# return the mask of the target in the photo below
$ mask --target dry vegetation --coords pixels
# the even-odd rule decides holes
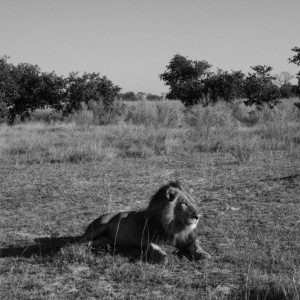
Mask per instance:
[[[210,108],[195,107],[187,112],[179,102],[171,102],[126,104],[119,116],[110,116],[113,124],[97,125],[110,123],[107,117],[85,107],[68,122],[44,122],[33,122],[12,127],[0,125],[0,299],[214,299],[300,299],[300,129],[300,114],[288,99],[272,110],[266,109],[259,113],[250,115],[242,103],[229,106],[219,104]],[[93,253],[86,247],[73,242],[94,218],[107,211],[137,209],[145,206],[153,192],[170,179],[179,179],[193,190],[204,215],[198,233],[204,248],[213,255],[212,260],[203,262],[191,261],[171,254],[166,265],[148,263],[126,253]]]

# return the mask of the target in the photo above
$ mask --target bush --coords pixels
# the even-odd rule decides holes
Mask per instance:
[[[134,92],[130,91],[125,93],[120,93],[118,94],[118,98],[123,100],[124,101],[137,101],[138,99]]]
[[[76,126],[82,130],[86,130],[87,129],[92,125],[94,124],[94,115],[93,111],[89,110],[88,109],[87,105],[83,102],[81,104],[81,109],[74,112],[72,118],[73,121],[75,122]]]
[[[115,99],[111,104],[107,107],[103,101],[89,101],[88,104],[88,109],[89,109],[93,112],[94,120],[94,124],[97,125],[102,125],[115,124],[122,120],[125,113],[125,105],[120,101]]]
[[[162,97],[161,96],[149,93],[148,95],[147,93],[146,99],[150,101],[158,101],[162,100]]]
[[[127,126],[125,127],[119,127],[115,128],[108,132],[105,136],[104,142],[107,147],[111,147],[117,149],[117,155],[123,157],[147,157],[149,156],[165,154],[167,151],[166,141],[167,137],[167,129],[150,126],[144,127],[146,126]]]
[[[230,111],[229,106],[222,104],[218,104],[213,107],[202,107],[201,105],[197,105],[193,107],[187,112],[185,120],[190,128],[187,135],[187,142],[188,144],[192,143],[192,147],[202,152],[209,152],[222,151],[226,148],[226,144],[229,139],[233,139],[237,133],[237,122],[233,118]]]
[[[185,119],[185,122],[191,127],[197,128],[197,130],[203,132],[204,134],[208,134],[212,131],[220,130],[225,127],[229,126],[232,129],[236,128],[237,124],[232,117],[230,106],[222,103],[218,103],[218,104],[212,107],[203,107],[202,105],[198,105],[194,106],[187,111]]]
[[[70,119],[75,122],[76,125],[82,129],[86,129],[93,125],[102,125],[115,124],[119,122],[119,121],[123,119],[123,115],[125,111],[125,106],[118,100],[116,100],[108,107],[105,106],[102,101],[90,101],[86,105],[83,101],[81,104],[81,108],[73,113]]]
[[[157,102],[141,101],[136,104],[137,105],[129,106],[128,107],[124,120],[124,121],[131,124],[141,125],[142,124],[147,125],[169,127],[174,127],[182,125],[184,106],[180,101],[173,101],[165,100]]]
[[[290,98],[294,96],[292,91],[293,89],[293,85],[289,83],[285,84],[283,84],[280,88],[280,97],[283,98],[289,99]]]
[[[225,153],[227,153],[231,154],[234,158],[236,158],[238,162],[243,163],[247,162],[256,152],[258,150],[259,146],[258,142],[256,137],[247,136],[247,135],[238,134],[233,140],[230,140],[226,142],[226,147],[223,149]]]
[[[238,102],[234,103],[230,106],[232,113],[233,118],[237,120],[242,124],[248,127],[251,127],[257,125],[260,119],[260,117],[259,113],[251,111],[243,104],[241,103],[236,103]]]
[[[261,139],[261,148],[265,150],[282,150],[291,148],[295,143],[297,147],[298,139],[298,133],[300,130],[300,126],[298,116],[291,103],[282,103],[273,109],[267,108],[263,109],[260,115],[260,122],[261,126],[256,130],[256,134],[258,134]]]
[[[49,108],[47,110],[47,108],[45,109],[38,109],[32,113],[30,120],[34,122],[42,122],[50,124],[52,123],[59,122],[63,121],[63,117],[62,112],[57,111]]]

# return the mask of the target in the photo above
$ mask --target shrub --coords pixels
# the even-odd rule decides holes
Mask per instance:
[[[81,108],[73,113],[73,115],[69,118],[67,117],[68,120],[74,121],[77,126],[82,129],[88,129],[92,125],[102,125],[115,124],[122,120],[125,110],[125,106],[119,100],[115,100],[109,107],[105,107],[102,101],[97,102],[90,100],[86,105],[83,101],[81,104]]]
[[[118,94],[118,98],[123,100],[126,101],[134,101],[138,100],[137,97],[134,92],[130,91],[125,93],[120,93]]]
[[[63,117],[62,112],[58,111],[48,108],[44,109],[38,109],[32,113],[30,120],[34,122],[42,122],[50,124],[52,123],[59,122],[63,121],[64,118]]]
[[[246,127],[251,127],[257,125],[260,119],[259,113],[251,111],[242,103],[235,102],[230,106],[232,113],[233,118],[237,120],[242,124],[248,126]]]
[[[93,111],[89,110],[88,109],[87,105],[83,102],[81,104],[81,109],[74,112],[72,118],[73,121],[75,122],[76,126],[82,130],[86,130],[87,129],[92,125],[94,124],[94,115]]]
[[[208,134],[212,131],[214,131],[217,129],[221,129],[228,126],[232,129],[236,127],[237,124],[233,118],[231,113],[230,106],[222,103],[218,103],[217,105],[210,107],[204,107],[201,105],[197,105],[188,110],[186,114],[185,121],[190,127],[195,127],[199,131],[203,132],[203,134]]]
[[[162,100],[162,97],[161,96],[149,93],[149,94],[146,95],[146,99],[150,101],[158,101]]]
[[[101,125],[114,124],[118,123],[118,121],[122,120],[125,113],[125,105],[120,101],[115,99],[110,105],[109,107],[106,106],[103,101],[91,101],[91,99],[88,103],[88,109],[89,109],[93,112],[94,120],[94,124],[97,125]]]
[[[230,110],[228,106],[223,104],[218,104],[213,107],[202,107],[201,105],[197,105],[193,107],[187,112],[185,120],[190,128],[186,137],[187,144],[192,143],[192,148],[196,149],[202,152],[208,152],[223,151],[226,147],[226,141],[235,137],[237,133],[237,122],[233,118],[231,114]]]
[[[124,121],[131,124],[142,125],[140,124],[156,126],[171,127],[180,126],[182,122],[183,118],[183,112],[184,108],[183,104],[178,101],[163,100],[158,102],[140,101],[136,105],[128,107],[126,114],[124,118]]]
[[[127,106],[128,110],[127,108],[126,114],[123,120],[127,123],[139,125],[143,124],[146,125],[153,124],[156,118],[156,110],[154,105],[150,102],[145,100],[146,101],[141,101],[139,102],[135,105]]]
[[[224,152],[231,154],[234,158],[236,158],[238,162],[243,163],[247,162],[256,152],[258,150],[259,146],[258,142],[256,137],[247,136],[246,134],[244,135],[238,134],[233,140],[229,140],[226,144],[226,147],[224,147]]]
[[[279,150],[288,149],[296,142],[297,144],[297,138],[300,127],[299,121],[297,113],[293,108],[292,104],[282,103],[273,109],[268,108],[264,108],[261,113],[261,121],[260,119],[261,126],[256,130],[256,134],[258,134],[262,140],[261,147],[266,150]]]
[[[107,132],[104,137],[104,145],[107,147],[113,148],[117,150],[117,155],[123,157],[146,157],[154,155],[159,155],[163,154],[167,152],[166,142],[167,134],[167,130],[151,126],[137,126],[127,126],[125,127],[119,126]]]

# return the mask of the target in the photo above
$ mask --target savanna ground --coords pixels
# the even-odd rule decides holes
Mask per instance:
[[[197,107],[187,111],[177,102],[127,104],[127,110],[112,124],[102,126],[96,125],[96,111],[88,111],[85,107],[68,122],[34,122],[10,126],[0,125],[0,299],[300,299],[300,114],[289,99],[285,101],[273,110],[266,109],[255,115],[249,115],[243,104],[220,105],[210,108]],[[203,214],[197,233],[204,249],[213,254],[210,261],[195,261],[177,257],[168,246],[169,258],[167,264],[151,264],[125,253],[93,253],[88,247],[73,242],[93,219],[108,211],[139,209],[146,206],[152,194],[162,185],[177,178],[186,186],[191,188]]]

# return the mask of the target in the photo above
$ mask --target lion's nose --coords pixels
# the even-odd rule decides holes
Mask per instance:
[[[196,214],[193,214],[192,218],[196,220],[198,220],[200,216]]]
[[[193,218],[196,220],[200,219],[202,216],[202,214],[198,213],[194,213]]]

